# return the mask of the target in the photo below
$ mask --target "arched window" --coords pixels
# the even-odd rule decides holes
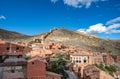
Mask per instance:
[[[75,61],[78,63],[78,60]]]
[[[81,60],[79,60],[79,63],[81,63]]]
[[[88,62],[86,61],[88,60],[84,59],[84,63]]]

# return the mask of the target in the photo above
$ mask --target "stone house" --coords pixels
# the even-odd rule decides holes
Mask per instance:
[[[100,71],[93,65],[88,65],[84,68],[83,73],[83,78],[86,79],[100,79]]]
[[[27,67],[27,78],[30,79],[46,79],[46,61],[42,58],[38,56],[36,56],[28,60]]]
[[[1,71],[0,72],[1,76],[0,79],[25,79],[26,77],[26,68],[27,62],[22,56],[14,55],[10,55],[8,56],[4,59],[3,63],[0,63],[0,67]]]
[[[70,55],[70,59],[73,64],[73,70],[78,73],[81,73],[81,77],[83,77],[83,71],[84,67],[90,64],[93,64],[93,53],[85,51],[81,51],[80,53],[75,53]]]
[[[0,54],[3,55],[12,54],[10,53],[19,54],[23,54],[27,53],[31,51],[31,48],[26,45],[22,44],[12,43],[10,42],[0,41]]]
[[[84,68],[83,73],[84,73],[83,76],[84,79],[116,79],[109,74],[109,73],[99,69],[95,66],[93,65],[88,65]]]

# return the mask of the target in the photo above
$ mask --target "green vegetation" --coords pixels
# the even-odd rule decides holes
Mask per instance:
[[[104,66],[103,64],[98,64],[100,65],[96,64],[95,65],[96,67],[100,69],[105,71]]]
[[[69,76],[63,71],[67,68],[66,67],[65,65],[66,65],[68,61],[66,60],[67,54],[66,53],[62,54],[61,53],[57,53],[53,59],[51,60],[50,64],[50,68],[46,69],[49,71],[57,73],[62,75],[63,76],[62,79],[65,79]]]
[[[112,65],[108,65],[98,64],[100,65],[96,64],[95,63],[96,67],[97,67],[102,70],[105,71],[107,71],[109,74],[113,76],[113,73],[116,72],[116,67]]]

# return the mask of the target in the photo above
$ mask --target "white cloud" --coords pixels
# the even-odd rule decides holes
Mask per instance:
[[[73,7],[78,8],[80,8],[84,6],[87,8],[89,8],[93,2],[97,2],[101,0],[62,0],[65,2],[63,3]]]
[[[120,33],[120,30],[116,30],[120,28],[120,24],[111,24],[113,25],[109,25],[107,28],[106,32],[104,33],[108,34],[115,33]]]
[[[71,6],[77,8],[81,8],[82,7],[79,2],[78,0],[63,0],[64,4],[68,4],[66,5]]]
[[[120,29],[120,23],[118,24],[114,24],[107,26],[105,26],[101,23],[96,24],[91,26],[90,25],[88,29],[80,29],[76,31],[83,32],[89,34],[95,35],[101,33],[109,34],[116,33],[120,33],[120,30],[117,29]]]
[[[96,35],[96,34],[106,32],[106,25],[105,27],[102,23],[98,23],[98,24],[93,25],[88,28],[89,29],[84,29],[84,31],[80,31],[82,30],[80,29],[77,31],[82,32],[89,34]]]
[[[93,25],[89,27],[90,28],[86,30],[86,33],[91,34],[93,34],[102,33],[106,31],[106,27],[101,23],[100,23]]]
[[[92,3],[98,2],[102,1],[100,2],[106,1],[108,0],[63,0],[64,4],[68,5],[69,6],[76,7],[74,8],[79,8],[83,7],[88,8],[90,7]],[[58,0],[52,0],[50,1],[56,3]]]
[[[113,24],[111,25],[106,29],[110,30],[118,28],[120,28],[120,24]]]
[[[84,29],[79,29],[76,31],[83,32],[85,33],[86,30]]]
[[[51,0],[51,2],[55,3],[59,1],[57,0]]]
[[[120,30],[111,30],[110,34],[111,33],[120,33]]]
[[[112,19],[106,22],[108,23],[105,24],[110,25],[108,24],[120,23],[120,17],[118,17],[113,19]]]
[[[0,19],[4,19],[5,21],[6,17],[2,15],[1,15],[0,14]]]

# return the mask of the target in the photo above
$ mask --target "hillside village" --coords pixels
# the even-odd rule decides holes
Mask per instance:
[[[59,43],[63,40],[72,40],[68,38],[65,39],[65,38],[59,40],[55,38],[53,38],[57,40],[60,42],[56,42],[47,38],[48,37],[52,34],[54,34],[57,30],[56,28],[38,38],[35,38],[28,42],[12,41],[8,41],[1,39],[0,40],[0,79],[120,79],[120,54],[115,54],[111,53],[111,50],[104,50],[106,49],[101,47],[99,50],[94,50],[89,48],[85,48],[83,44],[79,47],[77,47],[73,45],[69,45],[65,43]],[[84,41],[85,43],[85,39],[80,41]],[[64,30],[64,28],[61,29]]]

